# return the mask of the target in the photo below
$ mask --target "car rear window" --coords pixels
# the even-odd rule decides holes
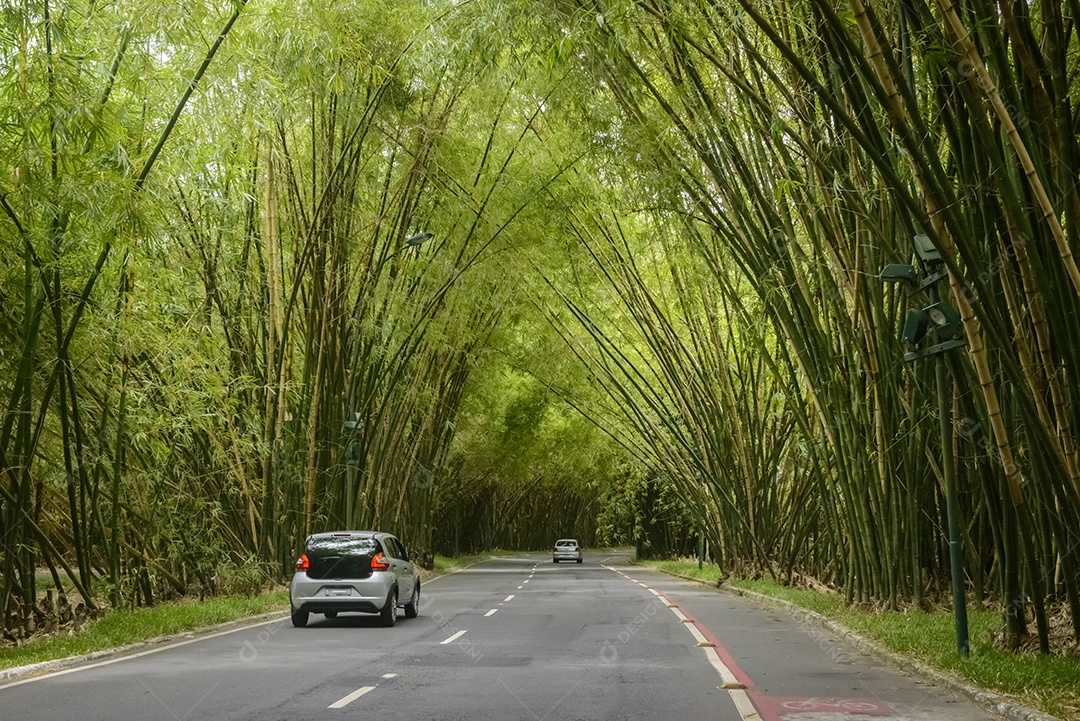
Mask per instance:
[[[382,550],[378,541],[371,537],[343,535],[339,536],[317,537],[309,540],[306,547],[306,554],[309,560],[308,577],[314,579],[363,579],[371,576],[371,557]]]
[[[556,545],[561,546],[576,546],[578,545],[576,540],[559,540]]]
[[[378,544],[374,538],[357,536],[335,536],[333,537],[318,537],[310,539],[307,545],[306,553],[309,557],[316,556],[334,555],[338,556],[347,555],[369,555],[378,549]]]

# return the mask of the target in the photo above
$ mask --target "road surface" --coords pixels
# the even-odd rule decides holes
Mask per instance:
[[[281,721],[350,719],[548,721],[572,720],[849,721],[987,721],[991,718],[968,701],[910,679],[879,664],[819,630],[806,629],[784,614],[759,608],[747,600],[626,563],[625,557],[586,554],[585,562],[552,564],[550,556],[501,557],[435,580],[424,586],[420,616],[383,629],[375,616],[344,614],[332,620],[314,614],[306,629],[293,628],[286,617],[0,686],[0,719],[56,721],[185,721],[189,719]]]

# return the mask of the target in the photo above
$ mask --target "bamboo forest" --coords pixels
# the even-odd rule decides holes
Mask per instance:
[[[577,534],[588,546],[635,546],[642,557],[694,557],[700,541],[725,574],[832,588],[848,603],[902,610],[949,602],[952,552],[963,562],[962,590],[970,602],[1001,610],[1005,645],[1032,638],[1046,654],[1054,621],[1080,642],[1080,2],[1001,0],[545,0],[294,0],[13,0],[2,5],[0,59],[0,599],[5,634],[27,625],[51,588],[80,598],[87,612],[206,595],[287,578],[306,534],[339,528],[387,528],[424,554],[546,548],[559,534]]]

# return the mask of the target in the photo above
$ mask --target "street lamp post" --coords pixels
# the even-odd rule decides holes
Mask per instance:
[[[955,628],[958,655],[965,658],[969,652],[968,624],[967,615],[962,542],[957,501],[952,439],[951,412],[947,374],[943,357],[939,355],[935,360],[940,430],[942,447],[943,479],[945,488],[949,551]]]
[[[346,530],[353,530],[353,523],[355,503],[355,472],[361,456],[361,450],[359,442],[355,438],[355,431],[359,428],[361,421],[361,413],[353,412],[352,417],[344,422],[344,429],[350,432],[350,437],[345,446],[346,478],[346,496],[344,520]]]
[[[969,643],[962,541],[957,500],[952,438],[950,392],[944,357],[944,352],[965,346],[962,322],[957,312],[950,305],[943,292],[939,292],[937,302],[922,309],[909,308],[904,324],[901,339],[906,349],[904,360],[910,362],[933,356],[935,361],[936,388],[942,456],[942,473],[945,497],[955,629],[958,655],[965,658],[969,652]],[[940,255],[926,235],[916,235],[913,241],[924,272],[921,276],[912,265],[890,264],[880,273],[883,281],[904,284],[910,293],[917,293],[935,287],[948,276]]]

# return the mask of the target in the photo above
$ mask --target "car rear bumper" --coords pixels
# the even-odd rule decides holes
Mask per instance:
[[[553,560],[562,561],[562,560],[575,561],[579,561],[583,559],[583,554],[579,552],[558,552],[553,554]]]
[[[316,613],[355,611],[359,612],[376,613],[382,610],[393,587],[394,579],[391,574],[377,573],[367,579],[357,580],[322,579],[311,579],[301,572],[297,572],[293,577],[290,587],[290,603],[293,611],[306,611]]]

